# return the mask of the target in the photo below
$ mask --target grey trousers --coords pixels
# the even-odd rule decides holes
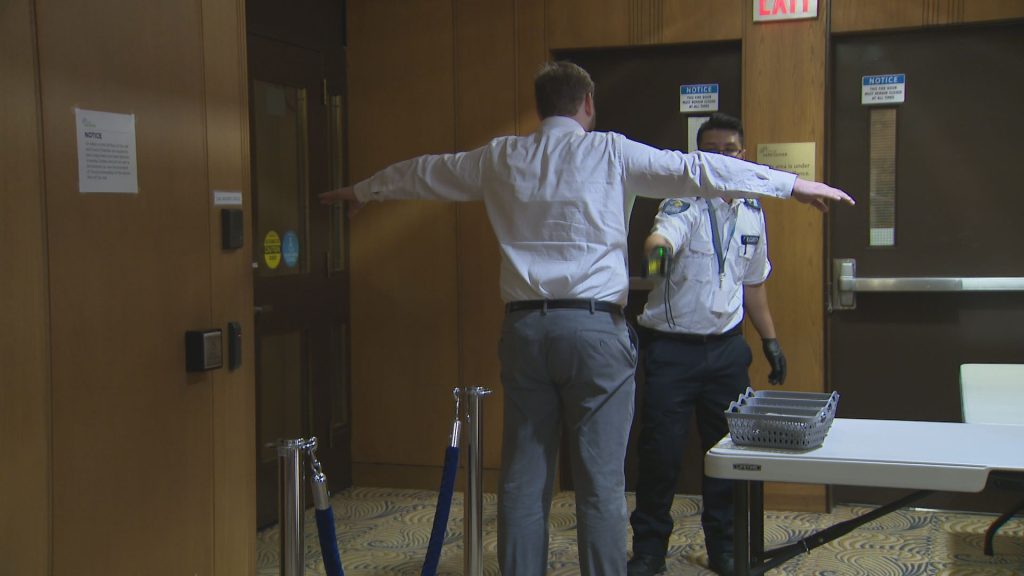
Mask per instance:
[[[498,555],[502,574],[509,576],[541,576],[546,573],[549,535],[548,522],[561,431],[567,432],[577,512],[577,539],[582,576],[620,576],[625,574],[627,525],[624,464],[633,411],[637,349],[632,331],[621,316],[599,311],[564,309],[511,312],[505,317],[499,349],[504,397],[502,468],[498,506]]]

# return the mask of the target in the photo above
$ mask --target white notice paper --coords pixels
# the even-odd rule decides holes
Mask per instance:
[[[687,126],[688,138],[687,151],[692,153],[698,150],[697,136],[700,126],[711,117],[706,116],[689,116],[687,119]]]
[[[215,206],[235,205],[240,206],[242,205],[243,197],[241,191],[225,191],[215,190],[213,193],[213,200]]]
[[[76,120],[79,179],[79,192],[84,193],[102,192],[138,194],[138,170],[136,152],[135,114],[123,114],[86,110],[75,108]]]

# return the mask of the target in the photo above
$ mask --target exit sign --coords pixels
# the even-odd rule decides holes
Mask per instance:
[[[753,0],[753,22],[802,19],[810,19],[817,18],[818,0]]]

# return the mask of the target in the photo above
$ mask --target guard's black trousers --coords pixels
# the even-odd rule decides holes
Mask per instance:
[[[631,517],[634,555],[643,554],[664,558],[673,526],[671,508],[683,458],[683,452],[691,418],[695,410],[701,445],[704,453],[729,432],[724,410],[749,386],[748,368],[752,360],[750,348],[740,334],[703,342],[676,338],[669,334],[648,330],[642,336],[645,341],[645,385],[640,417],[641,429],[638,448],[639,472],[636,490],[636,508]],[[731,481],[704,476],[702,483],[703,508],[702,520],[708,554],[732,553],[733,548],[733,486]],[[703,468],[703,461],[696,461],[687,465]]]

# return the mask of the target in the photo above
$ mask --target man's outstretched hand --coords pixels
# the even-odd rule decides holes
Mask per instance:
[[[797,178],[792,191],[792,197],[800,202],[809,204],[823,212],[828,212],[828,201],[838,201],[847,203],[851,205],[855,204],[854,199],[841,190],[819,182],[809,181]]]
[[[351,217],[362,207],[362,203],[356,198],[353,187],[348,186],[321,193],[318,196],[321,204],[328,205],[339,204],[343,202],[349,202],[348,216]]]
[[[353,188],[351,186],[347,186],[322,193],[317,196],[322,204],[337,204],[346,201],[355,201],[356,199]]]

